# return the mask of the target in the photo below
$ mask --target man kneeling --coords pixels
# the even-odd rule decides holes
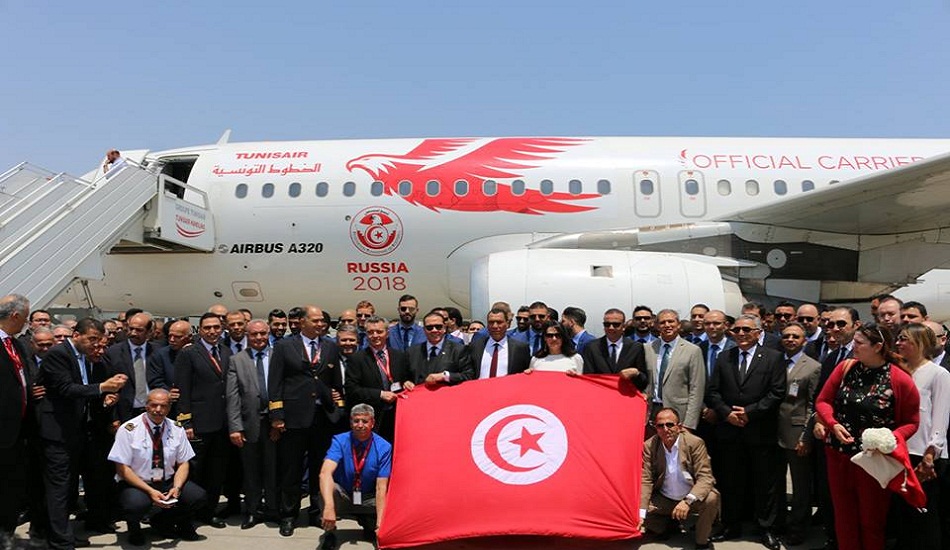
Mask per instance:
[[[202,488],[187,480],[189,473],[189,462],[195,455],[183,429],[166,418],[170,408],[170,393],[163,389],[154,389],[148,393],[145,413],[133,418],[118,429],[108,459],[116,464],[120,508],[128,524],[129,543],[137,546],[145,544],[140,522],[153,506],[162,510],[151,518],[153,528],[171,531],[183,540],[200,540],[192,522],[193,512],[205,503],[206,495]]]
[[[351,431],[336,435],[333,439],[321,469],[319,477],[321,495],[325,503],[322,521],[323,528],[327,531],[321,548],[325,550],[335,548],[337,542],[335,532],[337,518],[355,518],[363,528],[365,537],[372,542],[384,510],[392,462],[392,446],[383,438],[372,431],[375,423],[373,407],[365,404],[360,404],[353,407],[350,414]]]
[[[662,408],[655,414],[654,423],[657,433],[644,443],[642,472],[641,511],[645,516],[642,528],[656,534],[663,535],[669,532],[671,519],[684,522],[692,511],[699,514],[695,534],[696,548],[711,548],[709,538],[714,520],[718,517],[720,509],[719,493],[715,488],[710,459],[702,439],[691,434],[682,427],[677,411],[672,408]]]

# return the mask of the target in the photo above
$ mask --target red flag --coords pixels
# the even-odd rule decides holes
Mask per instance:
[[[562,373],[537,372],[475,381],[431,391],[420,386],[399,403],[393,471],[379,537],[380,547],[398,548],[460,538],[499,535],[537,535],[616,540],[638,537],[640,477],[646,408],[644,399],[630,383],[612,375],[569,377]]]

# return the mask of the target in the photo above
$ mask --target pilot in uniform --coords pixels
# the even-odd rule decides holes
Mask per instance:
[[[183,428],[166,418],[169,406],[168,391],[156,388],[148,396],[147,411],[125,422],[116,432],[114,444],[108,456],[109,460],[117,464],[119,487],[119,506],[128,523],[130,544],[142,545],[144,541],[139,522],[159,500],[172,497],[177,498],[177,502],[151,518],[153,528],[171,531],[184,540],[198,540],[191,518],[195,511],[206,503],[206,493],[200,486],[188,480],[189,462],[195,455]],[[163,410],[155,411],[155,403],[162,403]],[[155,449],[160,442],[161,449]]]

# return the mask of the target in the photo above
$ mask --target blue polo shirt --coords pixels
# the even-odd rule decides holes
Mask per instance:
[[[361,474],[361,490],[364,499],[369,498],[375,495],[377,478],[389,478],[391,474],[392,460],[392,447],[390,443],[374,432],[371,439],[372,443]],[[350,431],[334,436],[325,458],[338,463],[333,475],[335,483],[339,484],[347,493],[352,492],[355,475],[352,446],[357,441]]]

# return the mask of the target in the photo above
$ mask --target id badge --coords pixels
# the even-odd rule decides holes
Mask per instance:
[[[151,473],[151,479],[154,481],[164,481],[164,473],[163,469],[157,468],[152,468]]]
[[[791,383],[788,388],[787,393],[789,397],[798,397],[799,389],[799,385],[797,381]]]
[[[391,385],[390,391],[394,393],[397,393],[403,390],[402,385],[398,382],[393,382]]]
[[[353,505],[362,505],[362,494],[360,490],[354,490],[353,493],[352,497],[352,501]]]

